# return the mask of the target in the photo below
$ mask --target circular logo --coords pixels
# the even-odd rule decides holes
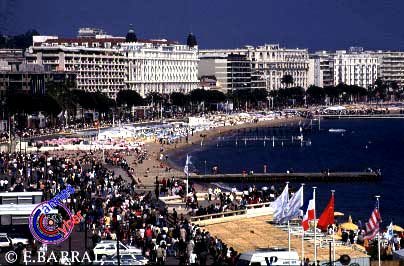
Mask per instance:
[[[60,243],[66,240],[70,235],[73,229],[72,220],[72,215],[69,209],[63,204],[59,202],[57,206],[53,208],[49,206],[48,202],[41,202],[33,211],[29,219],[29,224],[30,230],[34,238],[39,241],[45,244],[51,244],[55,245]]]
[[[12,251],[8,251],[5,255],[5,258],[6,262],[11,264],[17,261],[17,256],[16,252]]]

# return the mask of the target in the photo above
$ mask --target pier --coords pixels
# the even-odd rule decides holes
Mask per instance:
[[[208,182],[258,182],[262,181],[279,182],[289,181],[302,182],[349,182],[372,181],[376,181],[380,179],[381,175],[376,172],[331,172],[327,173],[317,172],[318,173],[312,172],[314,173],[267,173],[241,174],[223,174],[201,175],[190,175],[189,179],[193,181]]]
[[[323,119],[404,119],[404,114],[323,114],[321,115],[315,115],[316,118],[320,117]]]

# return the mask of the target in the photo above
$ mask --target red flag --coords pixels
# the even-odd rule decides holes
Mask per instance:
[[[334,193],[332,193],[331,199],[321,215],[317,223],[317,227],[321,229],[323,231],[327,231],[327,229],[328,225],[333,224],[334,224]]]

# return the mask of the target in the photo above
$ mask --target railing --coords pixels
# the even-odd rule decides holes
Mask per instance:
[[[234,216],[245,215],[247,211],[244,209],[242,210],[232,211],[217,213],[204,215],[192,217],[190,219],[191,222],[196,222],[200,221],[216,219],[221,218],[229,217]]]
[[[198,216],[190,217],[190,221],[192,222],[196,222],[209,220],[218,219],[234,216],[249,216],[250,212],[251,211],[255,209],[269,208],[271,203],[272,202],[264,202],[266,203],[261,203],[248,205],[244,206],[247,208],[240,210],[223,212],[204,215]],[[253,217],[254,216],[265,215],[269,214],[265,212],[260,212],[258,213],[254,213]]]
[[[262,203],[252,204],[246,205],[246,209],[260,208],[265,207],[270,207],[270,206],[272,202],[266,202]]]

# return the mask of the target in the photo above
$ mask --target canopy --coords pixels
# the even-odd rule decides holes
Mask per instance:
[[[346,108],[342,106],[332,106],[327,108],[326,107],[325,111],[341,111],[346,110]]]
[[[403,228],[397,225],[393,225],[393,231],[398,232],[403,232],[404,230]]]
[[[348,222],[341,224],[341,228],[345,229],[346,230],[357,230],[358,228],[358,226],[353,223],[352,220],[351,216],[349,216],[348,221]]]

